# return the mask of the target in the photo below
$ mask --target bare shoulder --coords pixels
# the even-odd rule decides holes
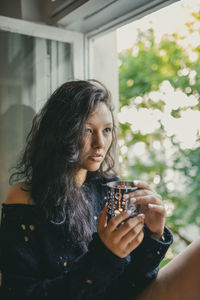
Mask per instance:
[[[27,186],[25,182],[20,182],[11,186],[8,191],[5,202],[5,204],[15,204],[19,203],[26,204],[34,204],[34,202],[31,198],[30,194],[27,190],[26,192]]]

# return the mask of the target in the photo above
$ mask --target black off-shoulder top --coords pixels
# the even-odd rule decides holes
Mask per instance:
[[[99,179],[90,177],[85,183],[87,192],[86,203],[89,207],[91,212],[91,224],[93,231],[92,239],[88,246],[88,251],[84,252],[79,246],[71,243],[68,234],[62,230],[60,226],[45,221],[44,217],[37,205],[19,204],[2,204],[2,215],[0,231],[0,245],[1,295],[0,299],[5,300],[41,300],[45,299],[50,300],[104,300],[133,299],[158,273],[159,265],[172,241],[172,235],[166,227],[163,237],[162,242],[152,238],[148,235],[148,231],[144,226],[144,238],[141,244],[127,258],[120,258],[112,253],[101,241],[96,231],[99,215],[105,204],[106,187]]]

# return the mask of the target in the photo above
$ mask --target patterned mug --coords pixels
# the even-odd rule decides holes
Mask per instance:
[[[108,215],[109,219],[114,216],[116,216],[122,212],[128,210],[132,211],[131,212],[130,217],[134,217],[140,213],[139,209],[139,205],[135,205],[131,199],[126,199],[126,194],[127,194],[138,189],[139,188],[133,185],[135,184],[131,181],[113,181],[106,184],[107,186],[107,196],[105,197],[108,203]]]

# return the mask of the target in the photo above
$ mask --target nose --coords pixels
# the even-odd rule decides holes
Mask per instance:
[[[96,133],[93,138],[93,144],[92,142],[93,147],[98,148],[103,148],[105,144],[105,139],[102,133]]]

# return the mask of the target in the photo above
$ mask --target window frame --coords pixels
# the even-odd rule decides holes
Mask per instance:
[[[8,17],[0,16],[0,30],[17,33],[35,37],[53,40],[70,43],[72,46],[72,52],[74,79],[84,79],[84,37],[83,33],[71,31],[53,26],[38,24],[33,22],[16,19]]]

